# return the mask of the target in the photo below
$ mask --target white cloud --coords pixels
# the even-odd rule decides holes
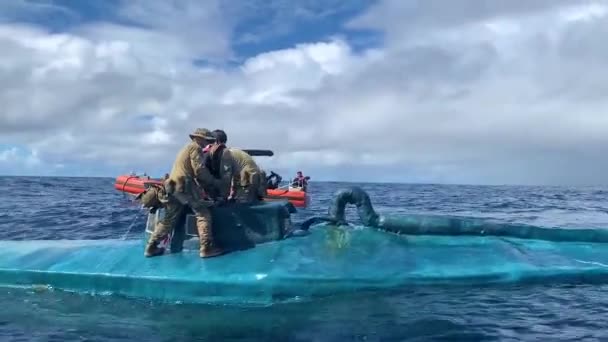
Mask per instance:
[[[37,150],[32,150],[28,153],[24,153],[16,147],[11,147],[0,150],[0,170],[4,171],[3,174],[14,174],[25,173],[30,174],[35,173],[42,164],[42,163]]]
[[[12,22],[22,20],[32,20],[41,19],[45,17],[52,16],[58,19],[69,19],[74,20],[79,18],[78,14],[67,8],[55,4],[51,1],[22,0],[0,1],[0,21],[7,21]]]
[[[161,52],[171,51],[172,45],[180,45],[195,54],[210,57],[223,56],[229,54],[230,38],[230,31],[229,26],[231,19],[222,16],[219,0],[212,0],[201,1],[193,0],[166,1],[131,0],[124,2],[124,7],[119,11],[121,16],[153,30],[151,32],[161,33],[170,39],[160,41],[156,40],[147,42],[155,45],[155,49]]]
[[[0,152],[0,161],[3,162],[10,162],[16,159],[18,151],[17,148],[13,147],[14,148],[6,149]]]
[[[349,24],[353,27],[382,29],[387,34],[384,46],[357,53],[343,38],[299,44],[287,49],[266,52],[247,58],[238,68],[196,67],[190,62],[196,58],[231,58],[230,41],[236,18],[223,22],[222,15],[235,12],[235,8],[226,9],[216,3],[185,2],[178,7],[155,1],[132,2],[118,13],[124,18],[140,23],[140,29],[107,23],[85,24],[60,34],[23,24],[8,23],[0,26],[0,87],[0,143],[25,144],[38,153],[31,155],[40,163],[64,165],[95,163],[114,166],[117,172],[165,165],[168,170],[178,148],[187,141],[187,134],[197,127],[222,128],[228,132],[230,144],[241,147],[274,149],[277,156],[262,162],[266,167],[334,174],[371,170],[380,179],[480,183],[608,182],[608,164],[602,155],[608,146],[607,49],[600,39],[608,32],[606,1],[563,2],[553,1],[490,3],[462,0],[457,3],[429,1],[421,2],[383,1]],[[10,150],[2,152],[6,163],[11,157]]]

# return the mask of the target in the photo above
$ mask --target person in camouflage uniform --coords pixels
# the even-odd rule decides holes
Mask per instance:
[[[260,201],[266,194],[266,174],[261,169],[250,155],[244,151],[239,149],[226,147],[227,137],[226,133],[222,130],[216,129],[213,133],[216,139],[216,144],[211,148],[212,153],[217,153],[221,150],[222,155],[219,157],[221,161],[220,167],[224,168],[229,164],[232,171],[230,180],[225,179],[223,183],[231,182],[231,189],[234,197],[237,201],[245,203],[254,203]]]
[[[164,218],[158,222],[146,245],[145,252],[146,258],[164,254],[164,249],[158,247],[159,243],[168,236],[181,216],[190,207],[195,212],[197,229],[200,241],[200,257],[206,258],[223,254],[224,251],[215,244],[212,233],[212,221],[208,202],[202,200],[203,190],[207,193],[213,193],[217,184],[204,164],[202,148],[216,140],[208,129],[198,128],[190,135],[191,141],[179,151],[168,178],[164,182],[164,186],[155,191],[159,199],[164,204],[165,212]],[[146,198],[141,198],[150,201],[150,197],[155,196],[154,192]]]

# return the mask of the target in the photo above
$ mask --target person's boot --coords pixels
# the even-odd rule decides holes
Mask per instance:
[[[208,258],[212,257],[219,256],[225,253],[225,251],[217,246],[216,246],[212,244],[202,244],[200,248],[200,252],[199,255],[201,258]]]
[[[215,244],[209,224],[200,224],[200,222],[197,226],[199,235],[200,247],[199,254],[201,258],[206,258],[218,256],[224,254],[224,250]]]
[[[152,257],[159,256],[164,254],[165,250],[164,248],[159,248],[157,243],[148,243],[146,246],[144,254],[145,257]]]

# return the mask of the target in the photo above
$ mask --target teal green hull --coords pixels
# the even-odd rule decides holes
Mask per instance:
[[[181,223],[181,234],[176,234],[168,244],[171,254],[146,259],[143,255],[145,240],[0,241],[0,286],[48,287],[81,293],[119,295],[152,300],[189,303],[262,304],[299,300],[363,290],[394,289],[411,286],[500,284],[534,282],[608,282],[608,236],[605,230],[587,230],[541,229],[536,227],[491,224],[478,220],[421,216],[389,217],[381,219],[383,229],[406,235],[398,235],[371,228],[353,227],[313,226],[309,235],[289,237],[292,230],[290,216],[293,209],[286,203],[275,202],[249,207],[233,207],[214,210],[214,232],[217,242],[232,252],[221,257],[202,259],[198,256],[198,240],[192,215]],[[162,212],[149,216],[147,232],[152,231],[156,219],[162,216]]]
[[[608,252],[604,243],[556,242],[494,237],[398,236],[370,229],[342,229],[318,226],[307,236],[259,244],[254,248],[211,259],[199,259],[196,249],[154,258],[143,258],[143,242],[119,240],[87,241],[0,241],[0,286],[48,286],[62,290],[94,294],[113,294],[139,298],[173,302],[239,304],[263,304],[306,299],[361,290],[407,288],[407,286],[464,285],[559,281],[588,282],[606,281],[608,277]]]

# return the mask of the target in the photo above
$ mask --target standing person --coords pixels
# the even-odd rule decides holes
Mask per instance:
[[[194,133],[190,134],[191,142],[184,146],[178,153],[168,178],[164,183],[164,190],[165,214],[163,219],[159,221],[149,239],[145,249],[145,257],[152,257],[164,254],[164,249],[158,247],[159,243],[168,236],[171,230],[175,229],[175,225],[188,206],[195,212],[196,222],[200,244],[200,257],[205,258],[223,254],[223,250],[215,244],[212,233],[212,219],[208,206],[204,205],[201,200],[203,190],[213,190],[213,182],[209,171],[204,167],[202,152],[203,147],[215,141],[214,137],[208,129],[198,128]]]

